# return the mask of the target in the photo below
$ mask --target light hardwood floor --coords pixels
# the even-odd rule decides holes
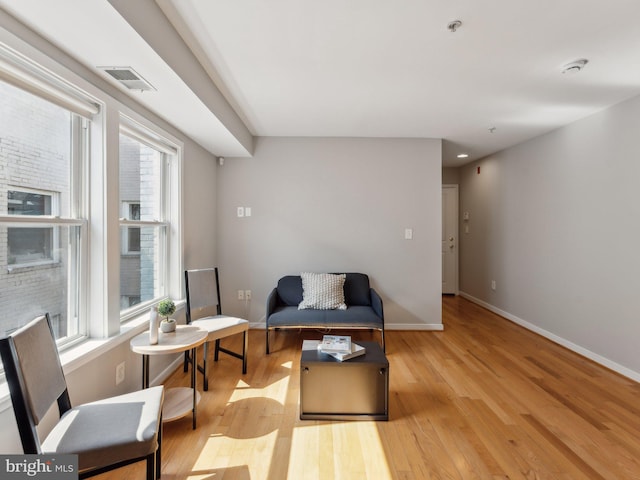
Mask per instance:
[[[300,421],[298,412],[300,346],[303,338],[319,338],[320,333],[279,332],[273,336],[273,353],[264,355],[264,331],[250,331],[249,373],[242,375],[239,361],[225,356],[211,370],[210,392],[204,392],[198,413],[198,428],[193,432],[190,417],[164,425],[162,479],[270,479],[512,479],[640,479],[640,385],[544,339],[459,297],[444,297],[443,306],[444,332],[387,332],[387,354],[390,364],[390,420],[386,422],[356,422]],[[144,478],[144,462],[95,478],[124,479]],[[187,385],[188,375],[179,370],[167,381],[168,386]],[[354,332],[352,337],[364,340],[377,339],[376,334]]]

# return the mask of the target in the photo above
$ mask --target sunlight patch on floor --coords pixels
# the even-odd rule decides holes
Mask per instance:
[[[237,478],[249,478],[253,480],[268,479],[270,466],[264,459],[271,458],[271,453],[274,449],[278,435],[278,431],[274,430],[264,435],[254,438],[240,439],[222,435],[213,437],[208,440],[202,449],[199,456],[192,469],[192,474],[188,479],[214,478],[210,476],[215,473],[230,475],[232,471],[243,471],[247,474]]]
[[[383,480],[392,478],[386,459],[385,451],[380,439],[376,422],[346,421],[342,422],[320,423],[311,420],[308,425],[297,425],[294,430],[291,445],[290,460],[288,478],[313,479],[379,479]],[[308,462],[308,458],[318,458],[317,462]]]
[[[274,381],[268,385],[262,388],[253,388],[247,385],[240,381],[229,399],[230,403],[245,399],[254,398],[266,398],[280,403],[284,405],[288,391],[289,381],[289,377],[288,375],[278,380]],[[241,386],[240,383],[242,383],[246,386]]]
[[[280,366],[288,370],[279,378],[274,380],[263,388],[254,388],[243,380],[239,380],[225,407],[218,431],[212,433],[201,450],[189,476],[189,480],[214,479],[223,475],[231,475],[235,478],[249,478],[253,480],[273,478],[274,470],[279,466],[271,464],[276,453],[283,450],[282,445],[286,444],[286,452],[290,443],[290,434],[277,430],[283,423],[282,417],[286,414],[285,404],[287,399],[292,362],[286,362]]]
[[[284,363],[269,376],[268,384],[258,388],[239,379],[215,427],[202,448],[191,470],[189,480],[209,480],[228,475],[233,478],[257,480],[282,479],[311,479],[315,480],[334,479],[376,479],[383,480],[392,478],[386,459],[386,454],[378,433],[378,421],[300,421],[299,416],[299,391],[297,379],[292,379],[293,363],[289,361]]]

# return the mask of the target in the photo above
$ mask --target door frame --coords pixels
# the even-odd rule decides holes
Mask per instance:
[[[442,184],[443,193],[445,189],[454,191],[455,205],[452,218],[454,225],[455,250],[454,259],[455,264],[454,283],[454,295],[459,295],[459,251],[460,247],[459,224],[459,184]]]

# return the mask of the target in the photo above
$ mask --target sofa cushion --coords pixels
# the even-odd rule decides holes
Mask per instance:
[[[362,273],[346,273],[344,288],[345,302],[349,307],[354,306],[371,306],[370,287],[368,275]]]
[[[302,272],[301,276],[303,292],[303,298],[297,308],[301,310],[308,309],[331,310],[335,309],[344,310],[348,307],[345,303],[344,292],[345,274],[338,274]]]
[[[288,306],[298,305],[302,300],[302,281],[300,275],[288,275],[279,279],[276,290],[277,290],[278,297],[281,303]]]

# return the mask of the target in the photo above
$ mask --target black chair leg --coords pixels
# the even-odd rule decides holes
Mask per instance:
[[[161,414],[159,429],[158,434],[158,447],[155,455],[156,465],[156,479],[160,479],[161,475],[161,464],[162,458],[161,460],[162,445],[163,429],[162,418]]]
[[[153,454],[149,454],[146,458],[146,479],[149,480],[157,480],[156,473],[156,453],[151,453]]]
[[[185,351],[184,356],[184,363],[183,368],[185,373],[188,372],[189,364],[190,360],[189,359],[189,355],[188,351]]]
[[[203,349],[203,389],[204,391],[208,391],[208,370],[207,366],[208,350],[209,342],[205,342]]]
[[[267,355],[270,353],[269,342],[269,330],[267,326],[266,333],[266,353]]]
[[[243,343],[242,364],[242,373],[245,374],[247,373],[247,362],[248,340],[248,332],[246,331],[244,332],[243,333]]]
[[[215,348],[214,357],[214,361],[218,361],[219,357],[220,345],[220,339],[217,339],[215,342]]]

